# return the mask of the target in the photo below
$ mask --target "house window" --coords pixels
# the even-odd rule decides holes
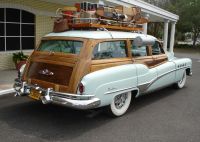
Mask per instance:
[[[0,8],[0,51],[6,51],[21,50],[34,49],[35,43],[35,15],[26,11],[17,9],[7,8]]]

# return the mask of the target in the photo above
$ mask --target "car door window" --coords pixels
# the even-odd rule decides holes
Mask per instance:
[[[133,45],[132,48],[132,56],[136,57],[140,57],[147,56],[147,49],[146,48],[148,47],[144,46],[137,46]]]
[[[141,57],[148,56],[147,51],[147,46],[145,45],[139,46],[135,45],[133,39],[131,42],[131,48],[132,56],[135,57]]]
[[[151,55],[150,50],[150,46],[145,45],[145,44],[141,46],[136,45],[132,39],[131,44],[132,46],[131,47],[132,57],[134,58],[134,62],[136,63],[143,64],[150,68],[154,66],[154,61],[152,56]]]
[[[161,47],[159,43],[160,42],[155,42],[155,43],[152,47],[152,55],[159,55],[163,53],[161,49]]]
[[[94,49],[93,51],[93,55],[92,59],[95,60],[101,59],[118,58],[122,58],[127,57],[126,42],[124,41],[105,41],[107,42],[102,42],[97,44]]]

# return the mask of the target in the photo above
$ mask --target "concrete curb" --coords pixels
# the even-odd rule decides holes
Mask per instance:
[[[1,90],[0,92],[0,96],[3,95],[9,94],[10,93],[14,93],[15,91],[12,87],[11,89]]]

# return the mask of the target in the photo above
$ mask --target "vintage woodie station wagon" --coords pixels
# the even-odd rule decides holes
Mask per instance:
[[[41,42],[29,58],[26,65],[22,66],[20,70],[19,78],[15,80],[14,87],[18,96],[28,96],[36,100],[40,100],[44,104],[53,103],[77,109],[92,109],[107,106],[106,107],[113,116],[121,116],[128,110],[131,100],[131,99],[147,93],[173,84],[178,88],[183,88],[186,81],[186,75],[192,75],[192,63],[190,59],[186,58],[182,58],[180,59],[173,56],[173,53],[165,52],[163,49],[161,44],[155,37],[138,33],[121,31],[105,30],[77,30],[72,29],[62,32],[53,32],[48,34],[42,38]]]

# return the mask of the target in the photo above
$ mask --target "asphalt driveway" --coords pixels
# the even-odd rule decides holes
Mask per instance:
[[[78,111],[58,106],[47,105],[43,105],[39,102],[28,99],[30,98],[13,97],[13,94],[0,96],[0,141],[5,142],[41,142],[48,142],[53,141],[66,142],[70,141],[71,142],[199,142],[200,140],[200,64],[200,60],[196,58],[197,59],[193,59],[193,76],[187,78],[187,84],[183,89],[177,90],[171,87],[161,90],[139,98],[133,102],[127,114],[119,118],[114,119],[107,116],[101,111]]]

